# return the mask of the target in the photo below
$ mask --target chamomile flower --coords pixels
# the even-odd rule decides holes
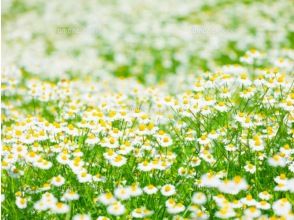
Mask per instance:
[[[43,194],[42,195],[41,200],[38,201],[44,202],[46,206],[44,206],[49,208],[53,207],[58,201],[57,198],[52,194],[48,192],[47,192]]]
[[[269,210],[271,207],[270,203],[267,202],[263,200],[259,202],[258,202],[256,206],[257,206],[257,208],[264,210]]]
[[[225,146],[225,149],[230,152],[233,152],[237,150],[237,147],[236,146],[232,144],[229,144]]]
[[[128,187],[129,189],[130,194],[132,197],[136,197],[142,195],[143,192],[139,185],[135,183]]]
[[[208,173],[201,176],[201,185],[205,186],[206,187],[217,187],[219,186],[221,182],[218,176],[212,173]]]
[[[81,183],[90,182],[92,181],[92,175],[88,173],[86,172],[88,171],[83,170],[82,171],[78,173],[77,177],[79,182]]]
[[[255,151],[260,151],[264,150],[264,143],[261,137],[257,135],[252,138],[254,139],[249,140],[249,144],[252,150]]]
[[[207,199],[206,198],[205,194],[201,192],[196,192],[198,193],[194,193],[191,200],[192,200],[192,203],[199,205],[205,204]]]
[[[200,165],[201,161],[202,160],[198,157],[193,156],[191,159],[191,163],[190,161],[192,167],[196,167]]]
[[[160,138],[158,140],[159,144],[163,147],[168,147],[173,143],[171,137],[169,135],[165,134],[166,135],[160,136]]]
[[[73,216],[72,220],[91,220],[92,219],[90,215],[88,214],[77,214]]]
[[[176,200],[173,198],[168,198],[170,199],[166,200],[165,205],[167,207],[172,207],[176,205]]]
[[[70,211],[70,207],[66,204],[64,203],[59,202],[55,203],[51,208],[51,211],[54,213],[58,214],[62,214],[66,213]]]
[[[206,134],[204,134],[199,138],[197,139],[200,144],[203,145],[208,145],[210,142],[210,140]]]
[[[261,215],[261,211],[255,207],[254,206],[247,208],[244,212],[245,216],[251,218],[249,219],[253,219],[259,217]]]
[[[127,160],[124,156],[118,155],[116,155],[113,159],[109,160],[110,164],[114,166],[119,167],[124,166],[122,165],[126,164]]]
[[[131,213],[132,217],[137,218],[144,218],[149,216],[153,214],[154,212],[144,207],[142,207],[134,209]]]
[[[288,214],[291,210],[292,206],[290,202],[285,198],[283,198],[278,200],[273,203],[272,208],[275,214],[279,216],[284,216]]]
[[[145,193],[149,195],[157,193],[158,189],[158,188],[151,184],[148,185],[143,188],[143,189]]]
[[[100,216],[95,220],[109,220],[111,219],[105,216]]]
[[[78,200],[80,198],[79,194],[72,190],[67,190],[63,195],[61,198],[61,201],[69,201]]]
[[[52,178],[51,183],[53,185],[58,187],[63,185],[65,182],[65,178],[60,175],[57,176]]]
[[[147,172],[151,171],[153,169],[152,164],[151,164],[147,161],[146,160],[138,164],[138,168],[140,171]]]
[[[115,202],[113,203],[107,207],[107,211],[110,215],[119,216],[124,214],[126,210],[124,205],[122,203],[118,202]]]
[[[174,186],[171,184],[167,184],[163,186],[162,186],[160,191],[163,196],[171,196],[175,194],[176,193],[176,189],[175,186]]]
[[[262,191],[264,192],[261,192],[258,194],[259,198],[260,198],[264,200],[270,200],[272,197],[272,195],[266,191]]]
[[[235,195],[239,193],[240,191],[245,190],[249,187],[248,186],[245,180],[240,177],[241,176],[237,176],[232,180],[226,180],[222,181],[218,187],[218,189],[222,192]]]
[[[101,193],[103,194],[99,195],[98,200],[100,202],[104,204],[104,205],[108,205],[112,204],[116,202],[116,200],[112,193],[108,192],[109,193]]]
[[[251,163],[247,163],[245,167],[244,167],[246,171],[252,174],[256,172],[256,166],[252,165]]]
[[[217,211],[215,215],[217,215],[215,216],[222,219],[226,219],[231,218],[236,216],[236,213],[231,207],[227,206],[222,208],[218,211]]]
[[[268,159],[268,162],[270,166],[276,167],[281,166],[279,167],[284,167],[286,166],[286,162],[285,158],[284,158],[280,155],[279,154],[275,154],[274,156]]]
[[[27,208],[27,201],[28,203],[27,198],[21,197],[16,197],[16,202],[15,202],[17,207],[20,209],[24,209]]]
[[[44,211],[48,209],[49,209],[49,208],[48,204],[44,201],[42,200],[37,201],[34,205],[34,209],[38,211]]]
[[[235,208],[240,208],[244,205],[238,200],[234,200],[231,204],[232,208],[237,209]]]
[[[114,191],[114,193],[115,197],[121,200],[126,200],[130,198],[131,196],[130,189],[127,187],[123,187],[121,186],[117,188]]]
[[[167,208],[167,212],[171,214],[177,214],[183,212],[185,210],[185,206],[181,203],[177,203],[172,206],[170,206]]]
[[[242,203],[248,206],[256,206],[257,202],[250,194],[240,200]]]

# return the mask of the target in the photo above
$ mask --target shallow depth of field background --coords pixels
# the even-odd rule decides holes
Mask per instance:
[[[31,74],[35,74],[45,78],[66,77],[100,77],[108,74],[120,77],[136,76],[140,81],[154,83],[172,74],[185,75],[202,70],[213,70],[218,66],[226,64],[239,63],[239,58],[249,49],[257,49],[272,54],[287,48],[293,47],[293,6],[291,1],[233,1],[229,0],[187,1],[182,2],[173,0],[167,1],[73,1],[11,1],[5,0],[2,4],[2,13],[3,33],[2,37],[3,53],[3,64],[13,64],[21,67]]]

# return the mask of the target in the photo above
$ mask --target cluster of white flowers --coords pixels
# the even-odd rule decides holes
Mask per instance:
[[[205,219],[212,215],[221,218],[236,217],[241,214],[247,219],[259,217],[263,219],[270,208],[277,215],[289,219],[293,217],[291,202],[287,196],[293,193],[294,152],[292,143],[293,137],[294,108],[293,77],[280,72],[277,68],[255,68],[256,75],[249,75],[250,67],[243,66],[240,76],[219,71],[207,73],[186,84],[187,89],[174,95],[168,83],[157,86],[145,86],[131,79],[115,80],[116,88],[107,84],[109,78],[94,81],[89,86],[86,80],[61,80],[56,83],[34,79],[26,82],[16,81],[12,93],[5,87],[3,114],[2,152],[2,170],[6,182],[4,189],[9,186],[10,181],[26,180],[16,193],[15,202],[19,209],[34,209],[41,213],[47,211],[52,214],[68,213],[71,209],[78,210],[74,219],[91,218],[92,212],[80,214],[83,210],[71,205],[78,201],[84,202],[93,196],[91,205],[104,207],[97,218],[129,215],[135,218],[146,218],[153,215],[162,216],[161,207],[176,218],[187,216]],[[219,209],[213,214],[209,207],[208,203],[215,203]],[[250,90],[252,94],[250,98],[243,95]],[[13,97],[16,93],[19,97],[17,103]],[[256,192],[260,192],[258,198],[253,197]],[[98,189],[99,196],[92,195]],[[153,205],[149,200],[158,200]],[[139,206],[134,206],[134,201],[138,201]],[[34,194],[38,195],[39,199],[35,200]],[[4,203],[8,200],[5,195]]]
[[[5,55],[2,61],[1,102],[1,219],[68,219],[76,220],[145,219],[201,220],[212,219],[285,219],[294,220],[293,204],[294,182],[294,74],[294,52],[291,48],[293,32],[290,9],[293,3],[289,0],[266,3],[257,1],[241,2],[212,0],[208,1],[187,0],[183,2],[175,0],[163,1],[150,0],[106,1],[33,1],[4,0],[2,10],[3,18],[3,51]]]

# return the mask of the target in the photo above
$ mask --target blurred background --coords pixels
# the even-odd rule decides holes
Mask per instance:
[[[136,1],[132,0],[125,1],[105,0],[82,0],[68,1],[52,0],[48,1],[34,0],[25,1],[21,0],[2,0],[2,66],[14,65],[21,69],[24,73],[50,79],[83,77],[98,78],[105,76],[134,77],[143,82],[152,83],[164,80],[167,76],[176,74],[184,76],[199,71],[215,70],[217,66],[240,63],[239,57],[250,49],[265,50],[274,61],[278,57],[293,58],[294,31],[293,18],[294,12],[292,0],[270,1],[198,0],[171,0],[167,1],[149,0]]]

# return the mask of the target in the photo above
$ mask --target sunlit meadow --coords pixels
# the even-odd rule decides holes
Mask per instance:
[[[278,1],[188,0],[181,1],[173,0],[164,1],[150,0],[137,1],[99,0],[59,0],[41,1],[3,0],[2,4],[1,133],[1,218],[7,220],[102,220],[117,219],[184,220],[229,219],[294,220],[294,73],[294,49],[293,2],[289,0]]]

